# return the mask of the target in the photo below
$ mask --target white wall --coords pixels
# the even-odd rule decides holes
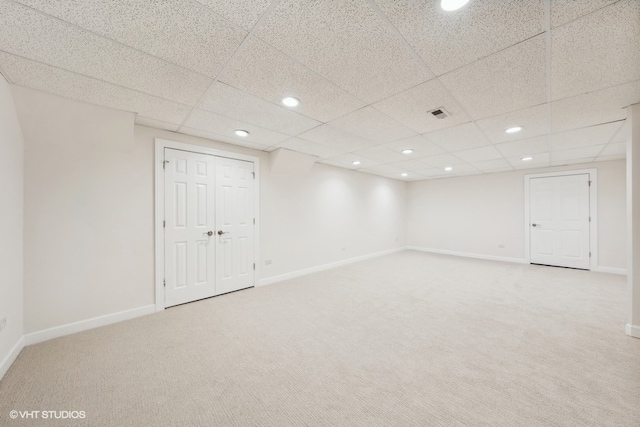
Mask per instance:
[[[261,157],[261,261],[263,279],[354,257],[404,246],[405,183],[322,165],[315,165],[308,175],[294,179],[272,175],[269,170],[268,153],[142,126],[134,126],[133,114],[90,105],[18,86],[15,90],[16,102],[25,137],[25,326],[27,333],[154,304],[154,139],[162,138]],[[264,266],[266,259],[272,260],[272,265]]]
[[[16,346],[21,340],[23,333],[23,149],[23,138],[15,107],[10,85],[0,75],[0,320],[6,316],[8,325],[0,333],[0,379],[15,355],[11,350],[20,351]]]
[[[626,268],[625,237],[625,165],[623,160],[552,168],[538,169],[415,182],[409,183],[407,197],[407,245],[415,247],[521,260],[525,257],[524,214],[524,175],[559,170],[594,168],[598,169],[598,258],[600,266],[619,269]]]

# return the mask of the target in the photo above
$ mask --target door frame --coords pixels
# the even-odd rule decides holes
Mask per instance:
[[[531,179],[546,177],[555,177],[585,174],[589,174],[589,179],[591,183],[589,190],[590,199],[589,204],[590,214],[591,220],[589,228],[590,238],[590,248],[591,256],[589,259],[589,270],[593,270],[598,266],[597,211],[597,168],[590,168],[588,169],[581,169],[560,171],[544,173],[530,174],[524,175],[524,225],[525,247],[525,262],[531,265],[530,238],[530,187]]]
[[[154,223],[155,233],[155,306],[156,312],[165,310],[164,297],[165,293],[164,284],[165,258],[164,260],[165,242],[164,229],[163,225],[164,215],[165,190],[163,169],[164,151],[167,148],[220,157],[252,162],[254,166],[254,172],[256,176],[254,183],[254,215],[256,219],[254,230],[254,257],[256,266],[255,271],[255,282],[257,283],[260,277],[259,249],[260,245],[260,212],[259,208],[260,180],[259,157],[231,152],[199,145],[190,144],[167,140],[160,138],[155,138],[154,174],[155,178],[155,219]]]

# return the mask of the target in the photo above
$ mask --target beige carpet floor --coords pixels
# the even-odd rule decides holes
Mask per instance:
[[[640,340],[625,336],[626,280],[621,276],[565,269],[484,261],[406,251],[260,288],[251,289],[166,310],[160,313],[26,347],[0,383],[0,425],[170,426],[640,426]],[[85,411],[85,420],[10,420],[9,410]]]

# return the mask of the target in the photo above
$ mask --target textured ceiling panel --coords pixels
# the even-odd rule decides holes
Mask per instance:
[[[560,151],[553,151],[551,154],[551,164],[553,166],[578,162],[588,162],[593,161],[596,156],[602,151],[605,145],[597,145],[595,146],[583,147]]]
[[[547,152],[549,151],[549,139],[546,135],[541,137],[535,137],[522,140],[496,144],[495,146],[506,158],[518,157],[518,158],[535,154]]]
[[[317,0],[310,2],[295,0],[283,0],[256,32],[256,36],[289,55],[361,99],[370,102],[382,99],[432,78],[404,47],[396,35],[379,17],[366,0],[337,1],[327,0]]]
[[[216,82],[205,95],[199,105],[200,109],[208,111],[231,118],[239,120],[292,136],[303,132],[321,124],[317,121],[301,115],[286,107],[273,104],[220,82]]]
[[[492,143],[499,143],[523,139],[546,134],[549,132],[549,107],[546,103],[536,106],[480,120],[477,121],[479,126]],[[523,128],[520,132],[512,133],[505,133],[506,129],[518,126]]]
[[[372,107],[366,107],[332,121],[329,124],[334,127],[356,136],[380,143],[389,142],[417,135],[414,131],[400,124]]]
[[[172,131],[177,131],[181,124],[174,124],[138,115],[136,115],[135,122],[136,124],[150,127]]]
[[[430,165],[418,160],[414,159],[408,159],[410,160],[405,160],[398,162],[391,163],[390,165],[406,172],[419,172],[423,170],[427,169],[431,167]]]
[[[417,132],[424,133],[441,129],[467,122],[471,119],[452,98],[442,84],[434,79],[374,104],[375,108],[383,112]],[[439,108],[443,108],[451,115],[445,119],[438,119],[429,112]]]
[[[234,141],[241,145],[246,141],[259,144],[263,146],[271,146],[288,139],[288,135],[275,132],[258,126],[205,111],[201,110],[194,110],[184,124],[185,127],[204,131],[225,137],[225,142],[230,141]],[[244,130],[249,132],[248,137],[236,137],[234,131],[236,130]]]
[[[626,115],[625,107],[640,102],[640,80],[634,82],[557,101],[551,103],[552,121],[552,131],[557,132],[625,119]]]
[[[392,176],[397,179],[401,179],[401,175],[404,171],[401,169],[391,165],[380,165],[361,169],[362,172],[391,177]]]
[[[416,136],[384,144],[388,148],[394,151],[399,152],[406,149],[410,149],[414,151],[410,155],[410,157],[419,158],[436,155],[443,154],[446,152],[436,144],[427,140],[423,135],[418,135]]]
[[[195,0],[208,7],[215,12],[231,21],[249,31],[256,23],[271,3],[271,0],[234,0],[230,1],[210,0]]]
[[[480,161],[471,163],[472,166],[479,170],[483,172],[493,172],[506,171],[513,170],[513,168],[507,160],[502,158],[490,160]]]
[[[544,35],[528,40],[442,76],[441,80],[453,95],[474,119],[480,119],[518,110],[546,102],[546,81],[545,50],[546,44]]]
[[[607,145],[599,154],[601,156],[626,156],[626,142],[612,142]]]
[[[472,122],[465,124],[437,131],[426,134],[425,137],[429,140],[435,143],[447,152],[453,152],[486,146],[490,144],[488,140],[477,128]]]
[[[364,106],[365,102],[359,100],[355,97],[262,41],[252,38],[220,77],[221,81],[273,103],[280,103],[285,96],[292,96],[300,99],[301,103],[297,106],[295,111],[320,121],[326,122],[346,114]]]
[[[275,146],[271,147],[269,151],[273,149],[281,147],[304,154],[308,154],[322,159],[339,156],[343,152],[337,149],[313,142],[308,141],[297,138],[291,138]]]
[[[205,131],[200,129],[196,129],[182,126],[180,129],[180,133],[199,137],[221,142],[223,142],[239,146],[253,149],[258,150],[264,150],[267,148],[265,145],[257,143],[252,141],[244,140],[238,140],[238,138],[230,137],[227,135],[222,135],[211,132]]]
[[[609,143],[614,135],[620,127],[620,123],[610,123],[606,124],[568,131],[551,135],[551,147],[552,151],[558,151],[583,147],[598,145],[603,145]]]
[[[526,161],[522,161],[520,157],[510,157],[506,160],[511,164],[514,169],[528,169],[533,168],[546,167],[550,165],[550,157],[548,152],[543,153],[539,153],[534,155],[532,160]]]
[[[23,6],[7,2],[0,2],[0,49],[47,64],[174,101],[189,105],[195,105],[200,97],[211,83],[211,79],[168,63],[157,58],[41,14]]]
[[[392,150],[384,146],[377,146],[373,147],[367,148],[360,150],[354,151],[353,154],[359,156],[377,161],[380,163],[388,163],[400,161],[407,160],[407,156],[400,153],[400,152]]]
[[[180,124],[188,115],[190,107],[125,88],[87,77],[12,55],[0,52],[0,67],[11,81],[15,84],[32,88],[78,100],[117,109],[134,112],[146,117],[174,124]]]
[[[350,152],[378,145],[376,142],[354,136],[332,126],[325,124],[312,129],[299,135],[299,138],[318,143],[341,150],[343,152]]]
[[[623,0],[552,31],[552,57],[551,61],[552,79],[552,99],[556,100],[640,79],[640,1]]]
[[[467,162],[472,162],[498,159],[502,157],[501,153],[492,146],[488,146],[484,147],[467,150],[455,152],[455,156]]]
[[[449,154],[441,154],[443,155],[432,156],[420,159],[421,161],[430,166],[436,168],[443,168],[449,166],[453,166],[458,165],[464,163],[464,161],[453,155]]]
[[[207,8],[189,0],[125,0],[107,1],[31,0],[17,0],[22,3],[48,14],[166,60],[212,77],[216,75],[245,37],[247,33],[228,22]]]
[[[551,3],[551,23],[553,27],[558,26],[590,13],[615,2],[617,0],[553,0]],[[635,0],[625,0],[628,1],[637,1]]]
[[[438,1],[430,0],[425,1],[405,0],[376,0],[383,12],[422,58],[437,76],[465,65],[543,32],[544,4],[543,0],[473,0],[464,8],[454,13],[442,11]]]
[[[358,169],[367,168],[379,165],[380,162],[370,159],[365,158],[351,154],[341,154],[341,155],[321,160],[320,162],[325,164],[351,169]],[[355,165],[352,163],[357,160],[361,163]]]

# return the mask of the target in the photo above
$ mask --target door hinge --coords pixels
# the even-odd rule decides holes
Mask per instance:
[[[255,218],[253,218],[253,219],[253,223],[255,226],[256,222]]]
[[[163,169],[166,169],[166,164],[170,162],[167,160],[165,160],[161,163],[163,163]]]
[[[166,226],[166,222],[167,221],[163,220],[163,228],[167,227]]]
[[[253,263],[253,270],[255,270],[255,263]]]
[[[163,286],[166,287],[166,279],[164,279],[163,282]]]
[[[592,255],[590,251],[589,254],[590,259]]]
[[[592,181],[588,181],[589,188],[590,186],[591,188],[591,185]]]
[[[589,222],[591,222],[591,217],[589,217]]]
[[[255,172],[252,172],[253,179],[255,179]]]

